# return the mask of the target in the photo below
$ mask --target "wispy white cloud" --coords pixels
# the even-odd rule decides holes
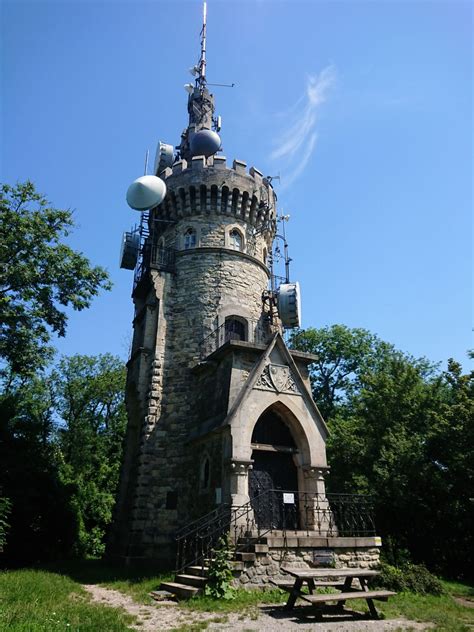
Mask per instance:
[[[284,172],[281,186],[285,188],[291,184],[304,169],[311,157],[316,146],[317,138],[316,130],[318,109],[327,99],[329,93],[336,81],[336,68],[331,64],[325,68],[317,75],[308,75],[306,85],[305,92],[290,109],[285,116],[289,123],[287,129],[283,131],[280,141],[270,154],[271,161],[278,162]]]

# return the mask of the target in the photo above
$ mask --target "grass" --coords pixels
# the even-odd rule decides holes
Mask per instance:
[[[180,603],[181,608],[195,611],[216,612],[247,612],[256,610],[258,605],[271,604],[285,604],[288,594],[278,589],[267,590],[265,591],[240,589],[235,591],[235,598],[231,600],[222,600],[216,599],[203,595]]]
[[[100,560],[74,560],[52,565],[48,568],[67,575],[77,582],[83,584],[96,584],[117,590],[131,596],[135,601],[146,604],[155,603],[149,596],[150,591],[157,590],[162,581],[171,581],[174,576],[171,572],[159,574],[152,571],[130,569],[122,566],[115,566],[107,564]]]
[[[468,592],[473,588],[459,583],[454,585],[450,582],[444,582],[448,594],[439,596],[423,595],[417,595],[410,593],[402,593],[378,607],[387,618],[403,616],[410,620],[419,621],[428,621],[434,623],[436,632],[472,632],[474,625],[474,608],[469,608],[458,603],[453,599],[453,595],[458,595],[460,590]]]
[[[414,621],[430,622],[434,624],[433,632],[472,632],[474,625],[474,608],[470,608],[456,602],[453,598],[455,596],[474,601],[474,587],[463,583],[443,581],[447,593],[441,596],[419,595],[411,593],[401,593],[391,598],[386,602],[376,602],[377,610],[386,618],[397,618],[402,617]],[[237,590],[235,600],[225,601],[216,600],[203,596],[182,603],[181,607],[196,611],[225,612],[241,612],[243,618],[256,618],[258,614],[258,605],[269,604],[281,604],[287,601],[287,593],[277,589],[265,592]],[[368,610],[365,600],[354,600],[347,604],[348,609],[352,609],[364,612]]]
[[[112,567],[95,560],[90,560],[51,565],[45,568],[8,571],[0,573],[0,632],[99,632],[128,632],[134,619],[119,609],[92,603],[80,584],[100,584],[128,594],[137,602],[152,603],[147,592],[157,588],[162,580],[171,578],[169,574],[164,575],[142,572],[132,572],[128,569]],[[474,628],[474,609],[454,600],[455,596],[474,603],[474,587],[464,583],[443,581],[446,595],[430,596],[401,593],[386,602],[376,602],[378,610],[387,618],[403,617],[415,621],[432,622],[436,632],[472,632]],[[179,608],[192,612],[212,612],[218,614],[217,618],[201,622],[188,623],[174,632],[198,632],[206,629],[211,621],[225,622],[227,613],[240,612],[239,619],[257,619],[259,614],[258,606],[266,604],[284,604],[288,594],[277,589],[262,591],[236,590],[236,599],[225,601],[203,596],[181,603]],[[361,611],[367,611],[366,601],[358,600],[348,603],[348,607]],[[248,625],[252,629],[251,620]]]
[[[90,603],[87,595],[80,585],[68,577],[47,571],[26,569],[0,572],[0,632],[53,632],[57,630],[63,632],[95,632],[102,630],[109,632],[128,632],[132,629],[127,625],[135,619],[118,609]]]

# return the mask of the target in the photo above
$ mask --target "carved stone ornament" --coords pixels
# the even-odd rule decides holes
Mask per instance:
[[[285,365],[269,364],[265,366],[265,368],[255,384],[255,388],[261,390],[270,390],[275,391],[278,393],[289,393],[298,394],[299,390],[289,367]]]

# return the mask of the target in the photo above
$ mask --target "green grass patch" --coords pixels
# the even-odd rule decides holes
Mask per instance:
[[[82,584],[95,584],[114,589],[129,595],[137,602],[146,604],[155,603],[149,596],[150,591],[158,589],[162,581],[172,581],[174,576],[171,572],[159,574],[153,571],[140,570],[119,566],[110,565],[101,560],[95,559],[88,560],[74,560],[56,564],[50,568],[69,576],[75,581]]]
[[[287,599],[287,593],[278,589],[264,590],[254,590],[236,589],[235,596],[232,600],[215,599],[206,595],[202,595],[189,600],[180,602],[180,608],[192,610],[210,612],[246,612],[255,610],[258,605],[271,604],[279,604],[283,605]]]
[[[91,603],[87,594],[78,583],[63,575],[47,571],[26,569],[0,572],[0,632],[52,632],[56,630],[74,632],[95,632],[102,630],[109,632],[128,632],[132,629],[127,625],[135,619],[119,609]]]
[[[452,596],[461,596],[472,595],[474,591],[473,587],[465,584],[442,581],[447,594],[439,595],[424,595],[406,592],[402,592],[391,598],[386,602],[374,601],[377,609],[385,619],[404,617],[409,620],[423,622],[430,622],[435,624],[432,632],[472,632],[474,625],[474,608],[467,607],[456,602]],[[362,612],[369,612],[365,600],[352,600],[345,605],[349,608]]]

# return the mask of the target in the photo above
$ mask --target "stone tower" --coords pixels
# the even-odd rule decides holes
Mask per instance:
[[[120,489],[109,552],[128,560],[141,559],[165,565],[172,561],[175,532],[191,521],[224,504],[240,508],[267,488],[324,496],[326,426],[311,397],[307,366],[314,357],[287,349],[269,265],[277,223],[277,199],[269,179],[239,159],[229,163],[218,151],[214,100],[207,87],[205,75],[205,22],[200,60],[196,68],[197,79],[188,97],[189,123],[181,138],[178,154],[158,165],[156,173],[166,184],[166,198],[143,217],[141,256],[136,269],[133,293],[134,311],[132,351],[128,363],[127,393],[128,425]],[[306,511],[304,528],[313,527]]]

